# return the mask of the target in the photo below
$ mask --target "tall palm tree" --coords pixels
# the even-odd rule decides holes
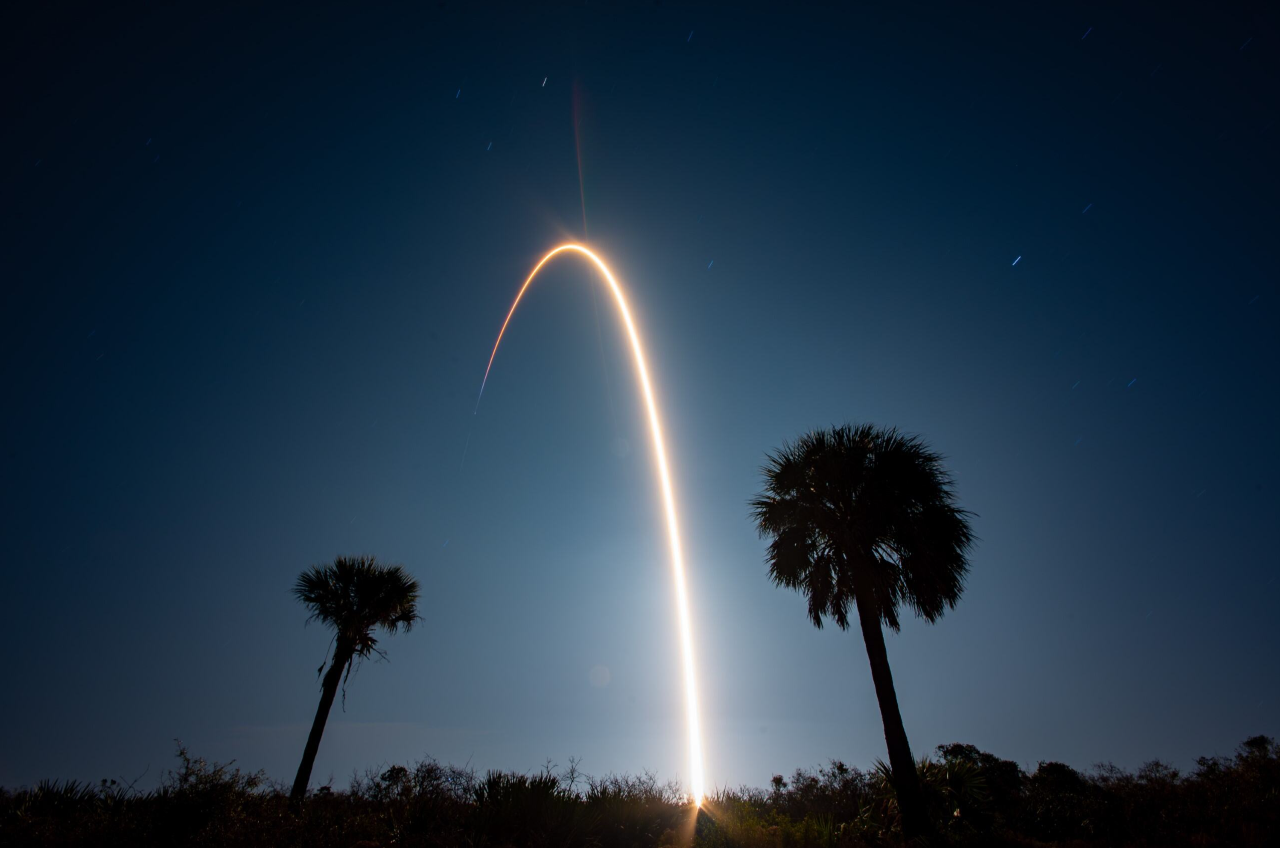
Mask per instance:
[[[332,564],[314,566],[299,575],[293,594],[313,613],[307,622],[319,621],[335,630],[333,660],[323,679],[321,698],[290,796],[296,802],[305,796],[322,734],[344,671],[348,675],[355,660],[377,652],[374,630],[379,627],[393,634],[401,627],[408,631],[417,619],[418,584],[400,565],[381,565],[371,556],[337,557]]]
[[[809,618],[820,629],[826,616],[848,630],[850,608],[855,609],[871,667],[905,838],[927,838],[931,835],[912,754],[900,714],[881,626],[899,631],[899,608],[904,603],[930,624],[958,602],[969,567],[968,554],[975,540],[966,511],[957,508],[951,477],[942,466],[941,459],[918,438],[900,434],[896,429],[849,425],[808,433],[767,458],[764,491],[750,503],[760,535],[771,540],[767,556],[772,582],[807,594]]]

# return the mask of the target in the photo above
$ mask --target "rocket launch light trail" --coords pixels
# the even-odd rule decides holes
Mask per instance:
[[[628,336],[647,411],[667,527],[673,572],[681,649],[688,740],[691,789],[695,804],[701,806],[705,787],[691,620],[676,506],[659,415],[648,373],[646,360],[641,342],[621,287],[607,266],[594,252],[579,244],[567,243],[554,248],[535,265],[518,292],[502,325],[486,368],[477,402],[477,408],[504,333],[524,294],[543,267],[553,258],[563,253],[574,252],[586,257],[597,268],[613,295]]]

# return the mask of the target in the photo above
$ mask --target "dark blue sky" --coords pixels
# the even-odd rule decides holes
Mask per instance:
[[[668,563],[636,384],[614,315],[582,265],[564,261],[539,280],[509,330],[477,416],[471,412],[489,351],[511,297],[538,255],[585,232],[625,281],[650,349],[685,525],[711,783],[765,785],[771,774],[838,758],[863,767],[885,754],[881,724],[860,636],[809,626],[802,598],[771,587],[747,509],[767,451],[811,428],[864,420],[918,432],[947,457],[980,539],[966,596],[936,627],[912,620],[887,644],[914,752],[961,740],[1020,762],[1191,762],[1257,733],[1280,735],[1276,613],[1277,451],[1277,19],[1258,5],[1182,11],[1150,5],[1019,4],[996,11],[895,3],[837,12],[591,2],[541,11],[448,4],[399,8],[90,10],[36,4],[3,26],[4,89],[0,464],[0,635],[9,647],[0,715],[0,786],[52,777],[157,776],[178,737],[199,754],[291,777],[314,711],[327,638],[289,594],[298,571],[339,554],[367,552],[405,564],[424,586],[422,627],[384,642],[391,662],[364,665],[328,724],[314,777],[423,756],[521,770],[579,755],[586,772],[655,770],[663,779],[684,777],[683,728]]]

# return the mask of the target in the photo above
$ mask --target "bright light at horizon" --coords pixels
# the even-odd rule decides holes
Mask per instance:
[[[641,342],[621,287],[605,263],[591,250],[579,244],[568,243],[555,247],[535,265],[517,294],[499,332],[485,372],[477,402],[477,408],[504,333],[518,304],[539,272],[550,259],[566,251],[576,252],[588,258],[600,272],[613,295],[629,339],[647,410],[667,526],[672,563],[681,646],[683,678],[685,693],[691,791],[695,804],[701,807],[705,787],[691,620],[675,502],[659,415],[650,382],[646,360]]]

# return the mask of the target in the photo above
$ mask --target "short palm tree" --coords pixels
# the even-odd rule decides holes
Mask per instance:
[[[968,553],[975,541],[966,511],[957,508],[951,479],[938,456],[919,439],[870,425],[846,426],[811,432],[769,456],[764,472],[765,490],[750,503],[760,534],[771,541],[767,556],[770,578],[778,585],[805,593],[811,622],[820,629],[828,616],[842,629],[848,629],[850,608],[856,609],[882,717],[893,780],[906,839],[927,838],[932,831],[924,811],[918,776],[899,710],[881,625],[899,631],[899,608],[904,603],[931,624],[959,600],[969,568]]]
[[[300,574],[293,593],[313,613],[307,621],[319,621],[335,630],[333,660],[323,679],[321,698],[291,793],[292,800],[299,801],[305,796],[322,734],[344,672],[348,675],[355,660],[377,652],[374,630],[379,627],[393,634],[402,627],[408,631],[417,620],[418,583],[400,565],[381,565],[371,556],[339,557],[331,564],[314,566]]]

